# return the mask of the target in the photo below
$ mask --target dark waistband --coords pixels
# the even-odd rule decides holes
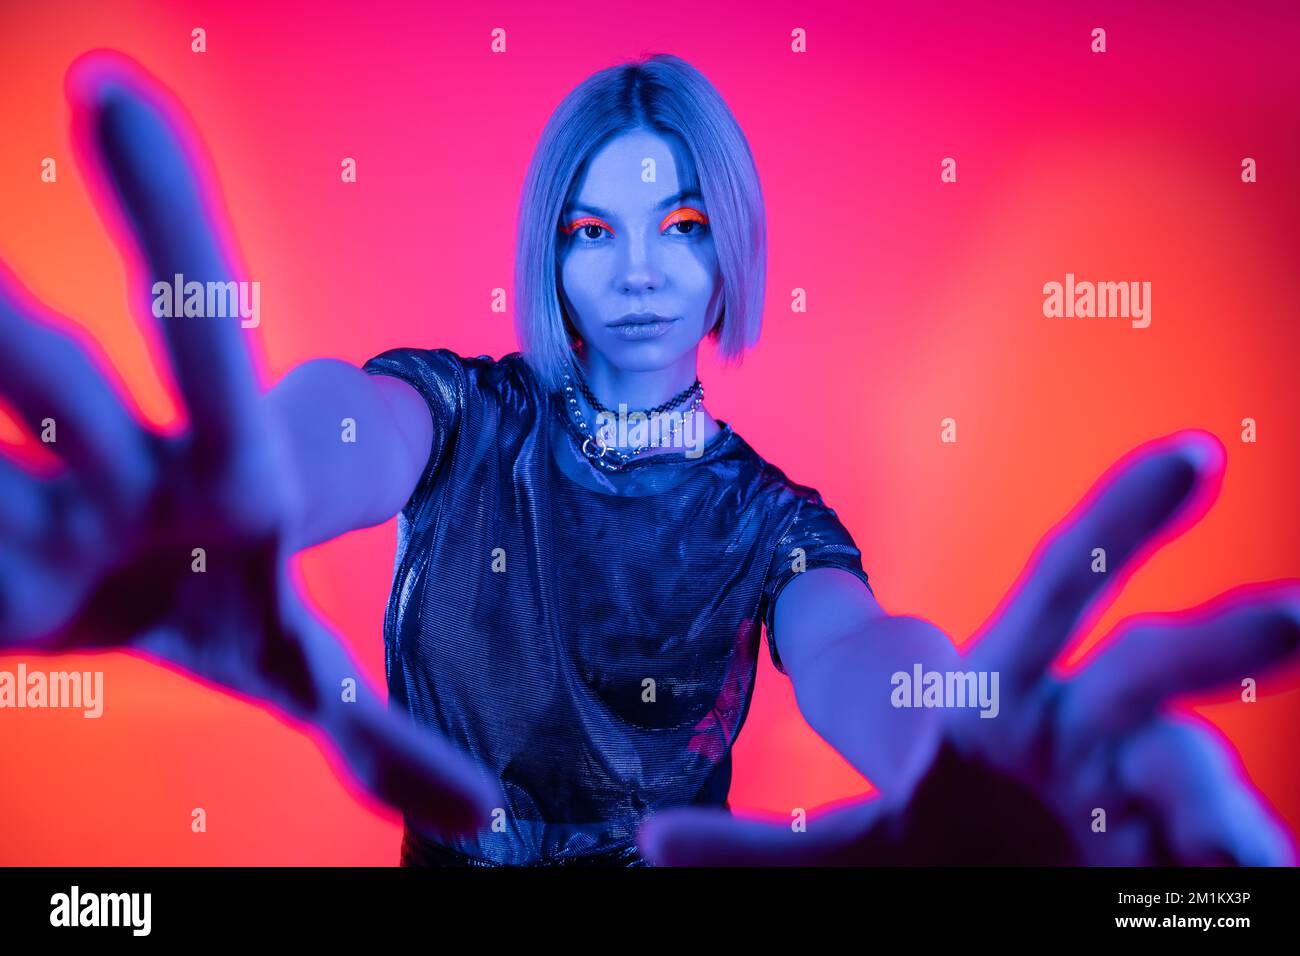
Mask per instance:
[[[400,862],[401,866],[426,866],[501,867],[507,865],[473,857],[423,838],[406,828],[403,833]],[[545,867],[617,867],[650,866],[640,854],[635,844],[603,851],[571,857],[537,861],[526,866]]]

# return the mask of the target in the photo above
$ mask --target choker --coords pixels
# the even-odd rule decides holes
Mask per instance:
[[[608,471],[618,471],[652,447],[671,446],[677,442],[685,415],[695,413],[702,405],[704,397],[703,385],[698,379],[671,399],[653,408],[637,411],[622,411],[622,416],[642,415],[648,424],[655,418],[685,403],[690,402],[681,417],[670,420],[667,442],[650,441],[627,452],[623,452],[611,445],[606,444],[600,435],[592,430],[586,421],[579,404],[576,392],[580,391],[597,414],[617,418],[621,415],[601,404],[581,377],[577,379],[576,388],[573,376],[567,373],[563,377],[563,390],[568,412],[583,439],[581,451],[591,462]]]

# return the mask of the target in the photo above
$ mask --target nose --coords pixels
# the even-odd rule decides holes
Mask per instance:
[[[619,274],[619,282],[623,292],[636,293],[652,290],[661,287],[664,280],[656,249],[654,238],[639,230],[630,230]]]

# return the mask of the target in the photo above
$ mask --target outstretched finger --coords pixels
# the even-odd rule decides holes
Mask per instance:
[[[885,811],[886,803],[880,799],[863,801],[807,820],[805,829],[796,830],[789,825],[735,817],[723,808],[676,808],[656,813],[641,824],[637,838],[640,853],[654,866],[827,866],[864,864],[857,854],[859,839]]]
[[[288,611],[291,630],[280,638],[241,646],[235,641],[217,641],[176,629],[169,621],[150,628],[147,619],[126,621],[132,650],[166,666],[179,667],[191,676],[277,709],[294,720],[316,728],[312,735],[331,754],[342,779],[370,798],[404,813],[414,825],[439,833],[467,833],[487,823],[493,809],[504,805],[498,786],[471,760],[434,732],[416,726],[408,715],[385,707],[382,693],[367,681],[349,652],[313,613],[296,603]]]
[[[971,658],[983,669],[1000,672],[1004,688],[1014,690],[1037,680],[1048,668],[1070,636],[1080,629],[1085,613],[1095,620],[1131,573],[1157,548],[1198,519],[1211,504],[1221,482],[1225,453],[1219,440],[1205,431],[1189,430],[1141,445],[1113,464],[1080,502],[1040,543],[1014,586],[977,635]]]
[[[1294,659],[1300,649],[1300,581],[1265,588],[1250,586],[1219,597],[1204,606],[1175,614],[1137,616],[1120,623],[1113,634],[1068,683],[1059,717],[1070,736],[1085,740],[1121,733],[1150,719],[1167,699],[1175,695],[1232,684],[1239,686],[1243,678],[1257,676],[1269,667]]]
[[[1245,780],[1238,761],[1212,728],[1199,726],[1188,718],[1155,720],[1124,743],[1119,766],[1122,781],[1146,805],[1161,825],[1164,846],[1158,850],[1166,859],[1155,861],[1165,865],[1214,865],[1269,866],[1294,865],[1296,851],[1286,831]]]
[[[83,569],[37,553],[30,547],[0,545],[0,649],[11,651],[21,648],[46,652],[59,651],[58,640],[70,616],[89,588],[89,576]]]
[[[0,391],[10,401],[31,433],[37,434],[83,478],[87,494],[100,501],[128,507],[146,491],[152,467],[145,432],[122,402],[119,391],[110,381],[104,365],[73,339],[70,330],[57,329],[54,317],[27,292],[7,268],[0,264]]]
[[[421,728],[400,711],[388,710],[368,693],[339,714],[339,720],[324,723],[350,775],[373,797],[399,810],[419,829],[445,835],[470,832],[489,823],[493,810],[504,807],[504,799],[495,785],[464,755],[431,730]]]
[[[118,53],[98,51],[80,57],[68,71],[67,90],[73,113],[73,135],[80,161],[94,187],[101,211],[113,227],[119,224],[119,213],[143,255],[142,284],[152,296],[151,310],[160,322],[198,447],[222,455],[255,436],[255,376],[243,330],[260,322],[260,287],[243,281],[234,264],[233,243],[219,210],[214,177],[198,140],[179,103],[130,59]]]
[[[22,543],[31,542],[48,529],[50,518],[50,502],[48,492],[43,482],[8,459],[0,456],[0,544],[8,550]]]

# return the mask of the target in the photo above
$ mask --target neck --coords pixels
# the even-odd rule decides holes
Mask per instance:
[[[692,384],[697,377],[695,352],[690,352],[672,366],[648,371],[628,371],[614,367],[600,356],[594,354],[581,360],[581,369],[591,390],[606,407],[616,410],[620,404],[625,404],[630,411],[655,407],[666,401]]]
[[[614,367],[596,354],[581,360],[580,366],[589,386],[600,402],[617,414],[621,403],[630,411],[642,411],[662,404],[692,384],[696,378],[696,357],[693,351],[671,367],[645,372],[631,372]],[[691,456],[699,454],[704,445],[719,432],[720,426],[705,407],[690,414],[690,425],[683,424],[680,438],[691,446]],[[575,397],[593,431],[597,429],[597,415],[576,388]],[[682,448],[667,445],[644,450],[644,454],[683,454]],[[629,434],[626,442],[621,439],[614,440],[615,447],[642,445],[644,437],[634,442]],[[682,408],[678,412],[686,414],[688,409]]]

